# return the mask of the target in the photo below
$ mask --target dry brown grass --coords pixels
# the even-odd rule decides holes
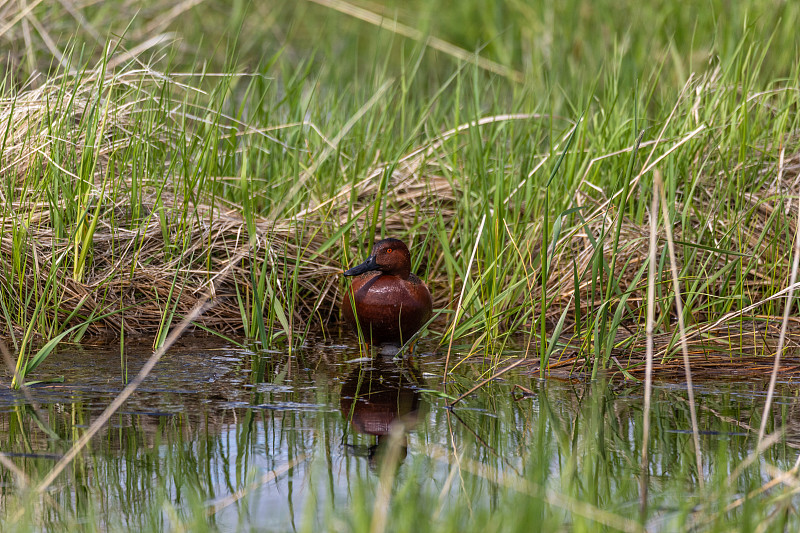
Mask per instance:
[[[194,307],[206,290],[211,290],[216,304],[202,316],[201,325],[220,331],[240,331],[243,319],[235,294],[251,291],[250,258],[269,263],[269,270],[280,273],[276,285],[279,299],[285,304],[293,300],[293,324],[299,328],[312,317],[325,323],[336,315],[342,256],[340,246],[329,246],[331,230],[367,210],[378,186],[385,166],[377,162],[367,176],[330,199],[320,200],[294,217],[277,220],[257,219],[252,243],[241,206],[218,200],[197,203],[180,195],[169,181],[162,189],[147,187],[140,206],[131,206],[124,193],[114,202],[107,190],[125,193],[132,187],[130,164],[116,169],[113,183],[103,186],[113,154],[140,140],[131,124],[156,101],[143,92],[135,101],[109,101],[105,118],[88,127],[84,113],[94,102],[99,73],[91,72],[72,85],[57,77],[40,87],[0,101],[0,121],[10,125],[1,160],[8,162],[0,173],[14,197],[1,197],[7,208],[1,219],[0,259],[7,267],[0,270],[0,282],[17,297],[20,307],[26,294],[43,292],[53,264],[65,265],[54,277],[59,309],[45,309],[50,321],[61,322],[77,307],[83,316],[105,317],[93,322],[88,332],[101,335],[151,333],[158,328],[170,304],[181,317]],[[408,233],[410,220],[444,214],[455,200],[451,184],[430,165],[428,151],[420,148],[401,161],[388,182],[386,230],[395,234]],[[67,236],[75,227],[60,228],[52,214],[81,199],[58,198],[55,210],[47,200],[46,191],[35,188],[48,173],[57,172],[66,180],[81,180],[76,171],[86,155],[96,157],[88,214],[100,204],[99,221],[92,240],[91,264],[82,280],[73,279],[67,266],[74,245]],[[161,79],[156,73],[145,71],[106,74],[103,83],[109,93]],[[164,125],[147,142],[171,149],[172,133]],[[298,282],[297,298],[290,296],[286,288],[295,276]],[[73,152],[57,161],[54,150],[72,146]],[[23,265],[24,277],[14,279],[14,263]],[[230,271],[225,281],[217,285],[215,280]],[[351,259],[361,253],[354,249],[348,254]],[[101,138],[94,146],[88,136]],[[50,131],[59,131],[59,138],[52,138]],[[20,253],[20,234],[25,245]],[[54,110],[56,101],[65,105]],[[188,243],[179,249],[174,243]]]

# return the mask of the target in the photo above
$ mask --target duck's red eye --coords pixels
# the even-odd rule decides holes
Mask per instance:
[[[390,253],[392,252],[392,248],[388,248],[387,250],[386,248],[386,253]]]

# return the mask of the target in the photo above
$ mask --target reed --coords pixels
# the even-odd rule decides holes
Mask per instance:
[[[243,333],[267,346],[299,346],[308,333],[337,325],[342,282],[336,273],[367,252],[375,236],[397,235],[411,243],[416,269],[432,286],[437,308],[450,309],[428,328],[435,336],[447,328],[451,339],[470,339],[474,352],[499,351],[512,335],[527,335],[545,367],[555,353],[577,350],[591,375],[610,368],[632,372],[644,363],[644,306],[648,211],[654,169],[663,172],[670,225],[674,232],[687,335],[697,348],[769,355],[791,266],[785,237],[796,232],[791,206],[799,164],[797,103],[798,67],[791,55],[797,7],[763,0],[736,14],[743,24],[718,24],[708,13],[700,13],[692,42],[675,26],[669,39],[638,21],[610,60],[599,52],[616,42],[590,31],[575,2],[535,10],[517,6],[453,13],[453,19],[479,17],[485,24],[455,26],[422,8],[414,25],[440,33],[450,46],[428,39],[342,2],[320,1],[315,5],[276,8],[262,28],[252,22],[266,13],[261,5],[231,11],[234,40],[212,50],[206,67],[163,32],[185,7],[130,17],[122,40],[97,33],[97,27],[113,28],[122,21],[103,9],[80,21],[67,44],[43,37],[64,29],[56,7],[29,12],[42,31],[3,78],[0,94],[2,200],[0,253],[2,317],[21,356],[52,339],[152,334],[158,347],[168,331],[210,289],[216,305],[195,326],[222,334]],[[666,365],[678,352],[670,266],[662,253],[657,274],[656,359]],[[540,25],[537,12],[598,40],[591,46],[571,50],[559,39],[543,45],[551,30]],[[498,17],[511,26],[477,54],[463,54],[453,42],[479,42],[481,28]],[[265,55],[250,44],[268,29],[282,26],[293,30]],[[619,24],[599,3],[592,3],[592,24],[617,29]],[[334,42],[355,60],[328,64]],[[23,17],[5,31],[24,39]],[[310,50],[304,40],[316,27],[322,36]],[[333,17],[348,31],[333,31],[326,18]],[[735,339],[749,334],[755,340],[746,346]]]

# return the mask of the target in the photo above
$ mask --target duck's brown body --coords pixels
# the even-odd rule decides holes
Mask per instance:
[[[342,304],[344,319],[355,329],[359,327],[366,341],[372,344],[390,344],[401,345],[407,341],[431,318],[432,300],[429,290],[421,280],[410,273],[410,255],[406,246],[401,241],[394,239],[384,239],[376,244],[372,255],[364,263],[344,273],[348,276],[354,276],[350,290],[346,291]],[[351,304],[351,298],[355,305],[355,313]]]

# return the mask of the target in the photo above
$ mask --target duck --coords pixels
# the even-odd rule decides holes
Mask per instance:
[[[376,242],[371,254],[364,262],[345,271],[342,275],[353,278],[349,290],[345,291],[342,303],[343,317],[354,331],[360,331],[368,345],[385,346],[402,346],[429,321],[432,311],[432,296],[426,284],[411,272],[411,255],[407,246],[400,239],[388,238]]]

